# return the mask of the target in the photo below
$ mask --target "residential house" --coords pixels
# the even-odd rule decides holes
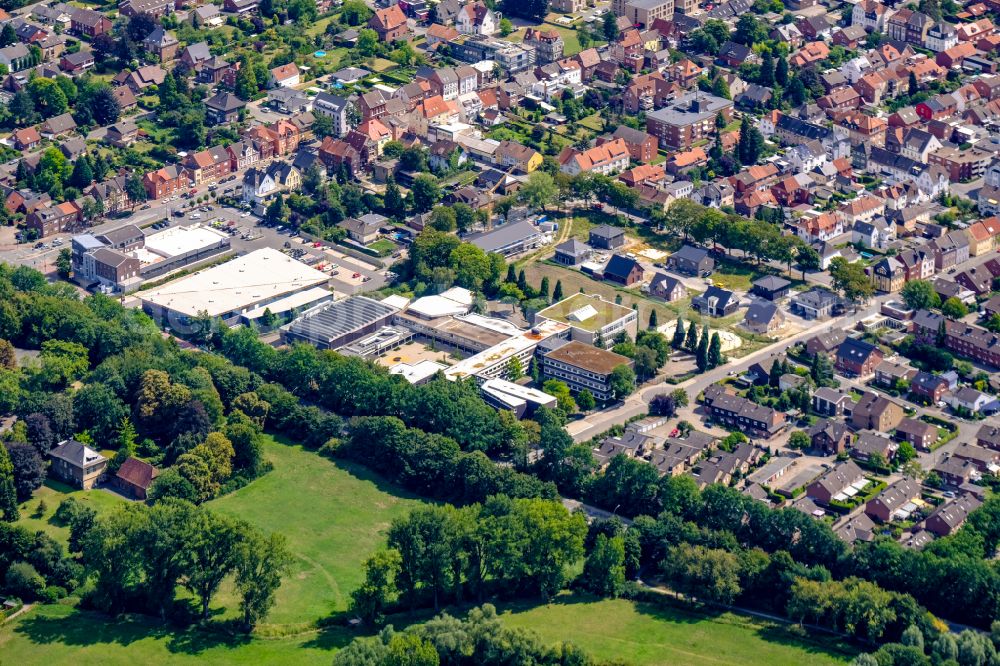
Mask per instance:
[[[131,145],[138,140],[140,129],[133,121],[121,121],[107,128],[104,139],[106,142],[119,147],[126,147]]]
[[[661,272],[657,272],[649,283],[648,292],[650,296],[669,302],[677,301],[686,297],[688,292],[683,283],[678,279]]]
[[[162,64],[173,60],[179,47],[179,43],[176,37],[159,24],[141,43],[143,47],[147,52],[156,56]]]
[[[847,376],[866,377],[873,375],[876,367],[884,358],[883,352],[876,346],[868,342],[855,338],[846,338],[837,350],[835,366],[838,371]]]
[[[215,146],[205,150],[190,154],[184,159],[183,163],[188,172],[189,177],[193,185],[198,185],[217,181],[231,173],[231,162],[229,154],[223,146]]]
[[[610,250],[614,250],[624,245],[626,240],[624,228],[618,227],[614,227],[607,225],[600,225],[591,229],[589,233],[589,246],[596,248]]]
[[[734,430],[738,430],[756,438],[768,439],[776,434],[786,426],[785,414],[771,408],[760,405],[741,397],[725,393],[716,397],[707,408],[713,422],[721,424]]]
[[[376,31],[381,42],[393,42],[406,36],[409,32],[405,16],[398,5],[392,5],[388,7],[376,10],[368,23],[368,27]]]
[[[846,424],[841,421],[830,419],[819,419],[807,432],[810,438],[812,449],[825,455],[834,455],[845,452],[852,441],[853,437]]]
[[[514,169],[525,174],[531,173],[541,166],[543,160],[542,155],[537,151],[512,140],[503,140],[497,147],[494,157],[498,166]]]
[[[235,95],[227,92],[220,92],[215,95],[205,100],[204,103],[206,111],[206,121],[211,125],[217,125],[228,124],[239,120],[240,112],[247,104]]]
[[[568,266],[575,267],[584,262],[589,260],[592,253],[592,248],[588,245],[572,238],[556,246],[552,260],[560,264]]]
[[[812,400],[812,407],[815,412],[828,416],[843,416],[852,412],[854,403],[850,395],[842,390],[828,387],[820,387],[813,393]]]
[[[969,514],[982,505],[981,501],[971,494],[964,494],[962,496],[943,503],[929,515],[924,524],[926,530],[938,536],[947,536],[952,534],[964,524]]]
[[[169,165],[143,175],[143,185],[147,193],[147,197],[152,200],[156,200],[182,193],[188,189],[190,182],[186,171],[181,165]]]
[[[904,417],[903,408],[895,402],[881,395],[867,391],[853,407],[850,423],[855,430],[872,430],[880,432],[891,432]]]
[[[38,236],[42,238],[64,232],[72,229],[82,220],[82,210],[73,200],[56,205],[36,209],[25,217],[25,226],[35,231]]]
[[[465,5],[459,10],[455,20],[455,26],[459,33],[469,35],[478,35],[491,36],[499,30],[499,23],[500,17],[482,2],[478,0]]]
[[[908,478],[904,478],[894,482],[865,505],[864,513],[883,523],[887,523],[897,519],[904,520],[912,514],[918,504],[913,501],[921,499],[921,488],[919,482]]]
[[[621,124],[610,137],[598,137],[597,145],[618,140],[623,141],[627,147],[630,158],[636,162],[645,163],[651,162],[657,156],[657,142],[654,136]]]
[[[77,8],[72,11],[71,16],[71,31],[75,34],[91,38],[110,32],[113,26],[112,21],[106,17],[103,13],[85,8]]]
[[[885,464],[890,463],[898,450],[898,444],[887,436],[877,432],[869,431],[860,431],[852,446],[850,452],[851,457],[864,462]]]
[[[349,218],[338,225],[347,230],[348,237],[361,245],[367,245],[375,241],[379,236],[381,228],[387,224],[388,220],[383,216],[373,213],[368,213],[356,218]]]
[[[636,260],[628,258],[618,254],[614,254],[604,268],[602,274],[604,279],[621,284],[625,286],[630,286],[643,280],[644,274],[643,268]]]
[[[806,496],[822,504],[828,504],[832,501],[847,499],[849,492],[852,496],[866,481],[863,471],[852,461],[845,461],[836,465],[808,485],[806,489]]]
[[[707,249],[688,245],[684,245],[681,249],[670,255],[667,260],[667,267],[682,274],[701,277],[709,276],[714,270],[714,260]]]
[[[49,118],[40,127],[40,133],[42,137],[52,139],[67,134],[76,129],[76,124],[71,114],[66,113]]]
[[[60,480],[76,488],[87,490],[91,489],[103,479],[109,460],[96,451],[81,443],[74,440],[64,440],[46,454],[51,460],[50,472]]]
[[[776,276],[765,276],[758,279],[752,283],[751,293],[771,301],[777,301],[787,296],[791,286],[791,282],[783,278]]]
[[[877,262],[874,266],[866,269],[870,276],[874,284],[876,289],[883,292],[892,293],[899,291],[903,286],[906,280],[907,269],[896,257],[885,257]]]
[[[616,139],[580,152],[571,146],[566,146],[557,158],[562,172],[571,176],[584,172],[611,175],[625,170],[629,166],[630,153],[626,142],[622,139]]]
[[[908,417],[901,420],[897,425],[894,435],[897,440],[907,442],[914,446],[917,450],[925,451],[929,451],[931,447],[938,439],[938,431],[936,427],[929,423]]]
[[[709,286],[704,293],[696,296],[692,299],[691,307],[703,315],[715,317],[723,317],[732,314],[739,307],[739,300],[733,292],[714,286]]]
[[[296,64],[292,62],[271,69],[269,75],[269,84],[273,87],[297,87],[300,83],[300,70]]]
[[[743,327],[752,332],[763,335],[771,334],[783,327],[786,321],[784,314],[774,303],[752,303],[749,307],[742,323]]]
[[[841,299],[831,291],[820,288],[815,288],[805,292],[796,293],[791,299],[789,307],[791,312],[806,319],[814,319],[827,318],[833,315],[835,310],[841,303]],[[841,341],[837,341],[838,346]]]

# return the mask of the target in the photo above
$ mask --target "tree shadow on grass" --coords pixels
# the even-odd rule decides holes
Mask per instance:
[[[219,631],[197,628],[178,628],[167,625],[159,625],[157,619],[136,615],[128,615],[116,618],[89,611],[75,611],[65,616],[34,615],[21,620],[15,628],[15,633],[20,634],[37,644],[57,643],[73,647],[95,646],[105,644],[127,647],[134,643],[149,639],[165,641],[165,646],[169,652],[195,655],[209,649],[219,647],[235,648],[248,643],[252,638]]]

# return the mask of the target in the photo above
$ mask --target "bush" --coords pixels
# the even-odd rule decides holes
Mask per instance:
[[[67,592],[65,588],[58,586],[46,586],[39,596],[39,600],[46,603],[54,603],[67,596]]]
[[[46,585],[45,580],[32,565],[26,562],[20,561],[10,566],[5,577],[4,586],[7,593],[17,596],[27,601],[31,601],[39,598]]]

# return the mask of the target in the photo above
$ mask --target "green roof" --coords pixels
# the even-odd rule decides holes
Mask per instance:
[[[585,294],[579,293],[573,295],[538,312],[538,316],[568,324],[573,327],[590,332],[594,332],[628,315],[632,312],[630,308],[606,301],[597,296],[589,296]],[[580,321],[570,316],[588,306],[592,307],[597,313]]]

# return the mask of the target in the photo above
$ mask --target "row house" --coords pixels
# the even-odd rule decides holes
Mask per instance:
[[[755,437],[767,439],[771,438],[783,429],[785,425],[785,414],[772,408],[763,406],[741,397],[724,393],[716,397],[708,408],[709,413],[713,421]]]
[[[297,150],[300,142],[300,132],[298,127],[290,121],[282,119],[270,125],[255,126],[248,131],[245,136],[250,139],[256,140],[260,144],[269,144],[271,148],[270,153],[275,156],[281,156],[291,154]]]
[[[927,280],[935,274],[936,270],[934,252],[921,248],[903,250],[897,254],[895,258],[904,267],[904,277],[905,281],[918,280]]]
[[[858,112],[849,112],[840,117],[836,124],[848,132],[848,137],[853,145],[868,144],[881,147],[885,145],[888,124],[884,119]]]
[[[928,246],[935,252],[935,266],[939,272],[949,269],[968,260],[970,255],[969,239],[963,232],[952,232],[932,241]]]
[[[28,214],[25,220],[26,227],[35,231],[40,239],[53,235],[72,230],[82,219],[82,209],[73,201],[68,201],[57,205],[39,208]]]
[[[213,146],[211,148],[188,155],[183,162],[192,183],[196,185],[215,182],[228,175],[232,172],[230,155],[224,146]]]
[[[231,170],[236,171],[242,170],[252,166],[261,160],[260,141],[249,138],[229,145],[226,149],[230,156]]]
[[[629,148],[623,139],[613,139],[613,140],[583,151],[567,146],[557,158],[562,172],[572,176],[582,172],[597,173],[604,175],[609,175],[623,171],[628,167],[630,158]]]
[[[849,228],[858,223],[870,223],[885,212],[885,202],[875,197],[866,195],[854,199],[841,205],[835,213],[843,223],[845,228]]]
[[[528,28],[524,36],[523,43],[527,44],[535,48],[536,56],[536,62],[544,64],[557,61],[563,58],[564,46],[564,42],[559,33],[554,30],[545,30],[538,28]]]
[[[621,124],[609,137],[598,137],[597,146],[615,140],[620,140],[624,141],[632,160],[642,163],[651,163],[657,154],[657,143],[656,138],[646,133]]]
[[[932,18],[921,12],[904,8],[899,10],[888,19],[886,31],[890,39],[920,46],[924,46],[929,31],[935,22]]]
[[[965,232],[969,238],[970,256],[981,256],[989,253],[995,248],[998,236],[1000,236],[1000,219],[995,217],[991,217],[973,223]]]
[[[124,175],[119,175],[99,183],[96,183],[84,190],[84,194],[92,197],[102,204],[104,213],[111,214],[121,211],[133,204],[127,189],[127,182],[128,178]]]
[[[113,26],[112,22],[103,13],[88,9],[81,8],[74,9],[71,15],[71,31],[76,34],[92,38],[110,32]]]
[[[187,171],[181,165],[169,165],[143,175],[143,185],[149,199],[154,200],[181,194],[190,186],[190,182]]]
[[[1000,336],[978,326],[947,319],[942,315],[921,309],[914,317],[914,334],[921,341],[930,344],[939,344],[940,328],[944,326],[943,337],[944,347],[960,355],[1000,369]]]
[[[332,171],[338,171],[342,169],[352,178],[360,174],[363,167],[363,163],[360,153],[350,144],[343,140],[327,136],[323,141],[318,152],[321,161]]]

